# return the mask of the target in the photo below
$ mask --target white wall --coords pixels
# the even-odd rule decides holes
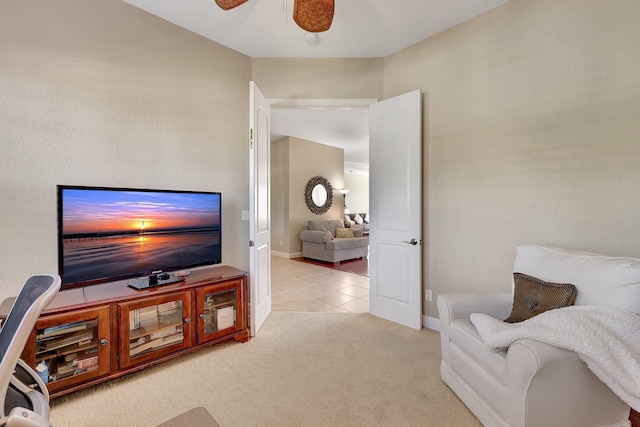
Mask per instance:
[[[346,198],[346,205],[351,213],[369,213],[369,176],[367,175],[349,173],[345,173],[345,188],[350,190]]]
[[[56,184],[116,186],[185,190],[221,191],[223,195],[223,263],[243,269],[248,269],[248,222],[241,222],[241,211],[248,208],[248,147],[246,140],[248,117],[248,85],[251,69],[250,59],[119,1],[105,0],[62,0],[58,1],[32,0],[28,2],[7,1],[0,3],[0,205],[0,299],[17,294],[25,279],[33,273],[57,273],[56,220]]]

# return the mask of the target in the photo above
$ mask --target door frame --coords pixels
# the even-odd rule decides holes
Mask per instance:
[[[377,99],[353,98],[319,99],[291,98],[270,98],[268,101],[272,109],[326,109],[369,108],[370,105],[382,101]],[[423,260],[421,254],[420,259],[421,272],[420,275],[420,300],[422,303],[422,268]],[[420,313],[420,324],[422,327],[423,321],[422,310]],[[423,217],[421,210],[420,215],[420,222],[422,227]],[[422,126],[422,112],[420,112],[420,126]],[[419,135],[422,140],[422,128]],[[422,93],[420,93],[421,100],[420,101],[422,106]],[[422,241],[422,234],[418,238]],[[422,162],[422,155],[419,160]],[[371,183],[371,174],[369,179]]]

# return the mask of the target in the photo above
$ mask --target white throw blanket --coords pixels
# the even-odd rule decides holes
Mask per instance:
[[[531,339],[576,352],[598,378],[610,387],[612,391],[635,410],[640,411],[640,316],[616,308],[601,306],[574,306],[548,311],[520,323],[507,323],[484,314],[472,313],[470,319],[485,344],[496,351],[508,348],[510,344],[519,339]]]

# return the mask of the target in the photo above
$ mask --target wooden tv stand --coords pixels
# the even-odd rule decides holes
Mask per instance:
[[[180,356],[210,345],[232,339],[242,342],[249,341],[247,281],[247,273],[227,265],[193,271],[180,282],[139,290],[128,287],[126,281],[108,283],[60,291],[39,318],[22,354],[22,359],[37,371],[46,381],[51,397],[61,396]]]

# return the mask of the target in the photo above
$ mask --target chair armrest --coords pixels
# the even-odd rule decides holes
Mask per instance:
[[[329,234],[323,231],[313,230],[302,230],[300,234],[300,238],[302,241],[314,243],[319,243],[323,244],[331,240]]]
[[[513,298],[511,293],[446,293],[438,295],[437,301],[440,323],[441,350],[442,358],[445,363],[449,363],[449,334],[450,324],[453,320],[463,318],[468,319],[472,313],[483,313],[501,319],[507,318],[511,311]]]
[[[513,343],[507,351],[508,395],[512,400],[509,405],[508,424],[515,426],[533,425],[537,426],[560,425],[611,425],[612,419],[621,421],[616,426],[628,425],[623,422],[628,419],[629,407],[612,392],[605,383],[599,380],[575,352],[569,351],[540,342],[527,339],[520,339]]]
[[[511,293],[446,293],[438,295],[437,303],[441,324],[443,321],[448,324],[453,320],[460,318],[469,318],[471,313],[483,313],[501,319],[508,317],[512,307],[513,297]]]

